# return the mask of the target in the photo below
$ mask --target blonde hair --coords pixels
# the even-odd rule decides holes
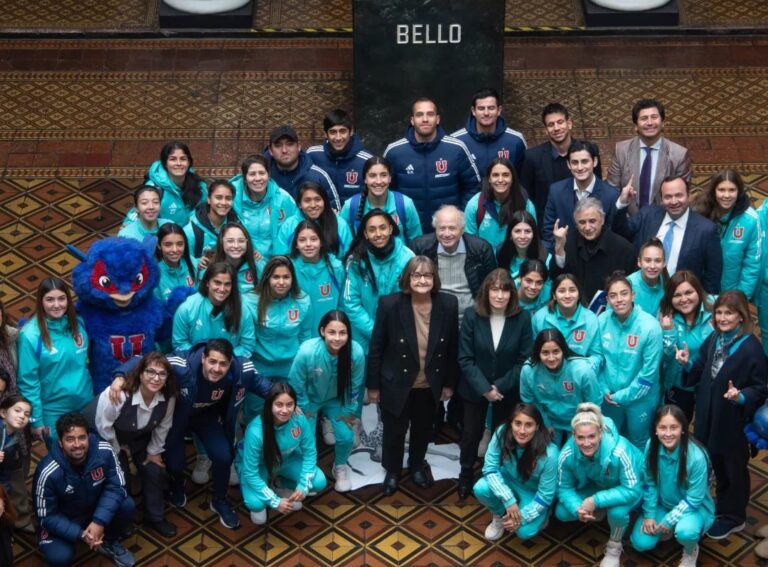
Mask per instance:
[[[595,425],[601,432],[604,428],[604,420],[603,415],[599,406],[590,402],[586,402],[578,405],[574,416],[571,421],[571,426],[573,430],[582,425]]]

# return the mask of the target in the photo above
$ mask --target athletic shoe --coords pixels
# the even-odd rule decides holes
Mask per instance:
[[[330,420],[326,417],[321,417],[321,431],[323,440],[326,445],[331,446],[335,445],[335,436],[332,424]]]
[[[699,554],[699,546],[700,545],[696,544],[691,554],[687,554],[684,549],[679,566],[680,567],[696,567],[697,563],[697,559]]]
[[[105,540],[97,549],[98,552],[112,560],[117,567],[133,567],[136,563],[135,559],[131,553],[116,540]]]
[[[177,508],[182,508],[187,504],[187,499],[183,485],[180,490],[176,491],[175,490],[171,490],[166,493],[166,498],[168,502],[172,505]]]
[[[606,547],[605,554],[600,564],[600,567],[621,567],[620,559],[623,548],[620,541],[609,540]]]
[[[205,455],[199,455],[198,453],[192,475],[192,480],[195,484],[204,485],[210,481],[210,472],[212,465],[212,461]]]
[[[503,517],[493,514],[491,523],[486,527],[484,534],[485,539],[489,541],[495,541],[501,538],[504,534],[504,530]]]
[[[757,529],[755,533],[755,536],[759,538],[768,538],[768,524],[764,524],[764,525]]]
[[[211,501],[210,509],[218,514],[221,524],[225,527],[231,529],[236,529],[240,527],[240,522],[236,512],[235,511],[226,499],[215,499]]]
[[[350,467],[345,464],[334,466],[332,472],[333,477],[335,480],[335,490],[338,492],[347,492],[351,490],[351,480],[350,482],[351,471]]]
[[[491,430],[485,429],[482,437],[479,444],[478,449],[478,457],[483,458],[487,451],[491,438]]]
[[[730,520],[725,519],[721,520],[716,520],[709,530],[707,534],[710,539],[717,540],[725,539],[726,538],[733,533],[741,531],[745,528],[745,523],[738,524]]]
[[[266,508],[258,512],[252,511],[250,513],[250,518],[253,524],[260,525],[264,525],[267,521],[267,512]]]
[[[757,556],[761,558],[768,559],[768,539],[764,539],[755,546],[754,551]]]

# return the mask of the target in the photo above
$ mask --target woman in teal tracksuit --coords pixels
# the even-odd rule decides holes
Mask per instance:
[[[158,284],[152,293],[159,299],[165,302],[176,287],[195,287],[195,269],[190,257],[186,237],[182,227],[172,222],[163,225],[157,232],[157,246],[155,252],[155,257],[157,261],[159,270],[159,277]]]
[[[513,279],[518,278],[522,264],[528,260],[533,259],[541,260],[548,266],[551,260],[551,256],[541,241],[535,219],[529,212],[522,210],[513,212],[510,218],[503,241],[496,250],[499,268],[507,269]]]
[[[583,306],[581,299],[581,291],[575,277],[570,274],[561,274],[552,283],[550,298],[548,304],[537,311],[532,318],[532,328],[534,337],[538,336],[541,331],[548,328],[558,329],[562,334],[570,350],[577,355],[587,357],[591,362],[595,373],[599,372],[603,362],[598,319],[594,313]]]
[[[315,222],[320,226],[324,243],[328,252],[342,258],[348,251],[353,238],[350,228],[344,219],[336,214],[332,208],[327,194],[321,186],[311,181],[305,181],[300,185],[297,197],[299,211],[282,224],[273,250],[273,254],[289,254],[296,227],[302,220],[310,220]]]
[[[235,187],[234,209],[242,223],[248,230],[254,249],[265,262],[273,255],[273,247],[281,226],[285,221],[298,213],[298,207],[289,193],[278,186],[276,182],[270,178],[268,162],[264,156],[253,155],[245,158],[241,166],[241,173],[230,179],[230,183]]]
[[[235,191],[234,187],[226,180],[212,181],[206,203],[197,207],[191,219],[184,228],[193,262],[201,272],[210,264],[210,258],[213,254],[220,231],[228,222],[237,222],[238,218],[232,208]]]
[[[152,164],[145,176],[145,184],[155,186],[162,190],[162,195],[159,216],[184,227],[190,219],[198,205],[205,202],[206,194],[206,184],[194,173],[192,155],[187,145],[178,141],[171,141],[164,145],[160,153],[160,159]],[[122,225],[127,225],[137,220],[136,210],[130,209]]]
[[[497,158],[490,163],[480,191],[470,199],[465,208],[466,224],[466,232],[484,239],[496,250],[504,241],[512,214],[517,211],[525,210],[536,220],[536,214],[535,207],[527,195],[520,182],[514,166],[507,158]]]
[[[249,358],[255,349],[255,333],[253,317],[243,302],[236,284],[236,274],[234,268],[226,262],[219,262],[211,265],[206,271],[196,293],[188,297],[178,308],[174,316],[172,341],[174,350],[190,350],[196,343],[214,338],[225,338],[233,345],[235,355]]]
[[[244,501],[250,512],[251,520],[256,524],[264,524],[267,520],[267,507],[285,514],[302,508],[302,502],[310,492],[319,492],[325,488],[327,481],[322,471],[318,468],[314,430],[301,412],[296,411],[297,395],[288,383],[275,382],[267,397],[262,415],[255,418],[247,427],[243,441],[239,443],[236,466],[239,474]]]
[[[571,350],[561,332],[555,328],[545,328],[536,335],[532,355],[522,368],[520,379],[520,393],[522,402],[536,404],[542,413],[545,425],[552,431],[554,443],[561,447],[570,433],[570,422],[578,405],[584,402],[602,403],[602,394],[593,365],[589,359],[578,356]]]
[[[391,165],[385,158],[374,156],[367,160],[363,167],[364,187],[361,193],[353,196],[345,201],[339,216],[346,221],[352,230],[353,235],[358,231],[363,215],[374,208],[380,208],[392,216],[400,231],[398,237],[407,245],[415,238],[422,235],[422,229],[417,209],[411,198],[389,188],[392,177]]]
[[[242,299],[248,295],[246,294],[255,292],[257,284],[264,266],[266,262],[262,259],[257,261],[250,234],[246,228],[238,222],[229,222],[222,228],[217,240],[212,262],[226,262],[233,266],[237,273],[237,285]],[[199,279],[204,275],[204,271],[199,273]]]
[[[396,237],[399,229],[390,215],[380,209],[373,209],[363,216],[360,227],[346,260],[346,279],[342,304],[352,323],[355,339],[367,351],[372,332],[379,298],[399,291],[398,280],[407,263],[415,255]]]
[[[693,418],[695,399],[693,388],[683,388],[684,374],[688,372],[676,360],[676,349],[682,349],[687,346],[691,359],[696,360],[699,354],[701,346],[713,331],[712,318],[712,303],[695,273],[686,270],[676,271],[666,284],[664,297],[661,303],[659,313],[663,335],[663,350],[660,385],[666,403],[674,404],[681,408],[689,421]]]
[[[734,169],[726,169],[713,177],[705,193],[701,213],[718,225],[721,241],[723,260],[721,287],[722,291],[736,289],[742,291],[748,299],[753,298],[760,276],[762,245],[762,232],[759,217],[755,210],[751,207],[744,183],[740,175]]]
[[[492,541],[501,538],[505,530],[515,534],[521,539],[528,539],[535,536],[546,522],[556,494],[558,449],[552,444],[541,414],[535,405],[523,403],[515,406],[506,423],[499,426],[492,438],[485,456],[481,479],[476,483],[473,490],[478,500],[493,513],[492,520],[485,530],[485,539]]]
[[[293,263],[300,288],[309,295],[311,302],[311,329],[317,329],[322,319],[326,313],[339,307],[343,291],[345,275],[342,262],[333,255],[328,253],[323,243],[322,236],[319,226],[311,221],[303,220],[296,228],[296,232],[291,247],[291,259]]]
[[[595,511],[602,508],[606,511],[610,532],[609,539],[601,566],[619,567],[622,548],[621,539],[630,522],[630,513],[642,498],[641,457],[640,451],[619,434],[613,422],[602,414],[599,407],[590,403],[578,405],[577,412],[571,421],[572,436],[561,450],[558,463],[558,502],[554,513],[560,521],[596,521],[601,516]]]
[[[709,482],[711,467],[706,449],[690,437],[688,421],[681,409],[673,405],[664,405],[656,411],[653,425],[655,433],[650,439],[644,455],[644,479],[643,514],[636,522],[631,537],[632,546],[639,551],[646,551],[654,548],[663,535],[672,533],[684,549],[680,565],[684,567],[695,567],[699,551],[698,541],[714,522],[714,503],[711,496]]]
[[[634,294],[631,285],[622,272],[616,272],[606,283],[607,300],[611,309],[598,316],[602,350],[605,363],[599,377],[600,385],[604,394],[603,413],[614,421],[618,429],[640,450],[644,449],[649,436],[650,419],[659,401],[659,372],[663,345],[661,328],[657,319],[634,305]]]
[[[298,351],[301,344],[312,337],[310,298],[299,286],[294,267],[290,259],[284,256],[273,256],[265,265],[263,275],[257,286],[257,293],[247,293],[251,314],[255,319],[256,333],[256,343],[252,359],[255,367],[262,374],[275,380],[287,382],[292,362]],[[246,393],[244,408],[246,424],[262,411],[263,399],[253,394]]]
[[[48,446],[56,437],[55,423],[58,418],[66,413],[82,410],[93,397],[93,387],[87,364],[89,342],[83,323],[77,316],[68,286],[59,278],[45,278],[38,287],[35,314],[24,326],[19,333],[18,348],[19,363],[17,381],[17,386],[22,395],[31,401],[33,410],[30,422],[33,434],[36,438],[45,440]]]
[[[160,227],[170,221],[159,217],[162,192],[158,187],[147,185],[143,185],[134,192],[134,209],[136,212],[137,219],[133,222],[124,225],[119,231],[117,236],[142,241],[147,237],[156,235]]]
[[[643,244],[639,251],[638,260],[639,270],[630,274],[627,278],[632,285],[635,296],[635,305],[641,308],[647,313],[655,317],[658,315],[659,307],[664,296],[666,277],[666,261],[663,244],[658,238],[654,237]]]
[[[549,273],[546,264],[538,259],[528,259],[520,266],[519,277],[513,281],[519,291],[518,296],[520,307],[527,311],[533,315],[540,309],[546,305],[551,295],[551,282],[549,279]]]
[[[319,325],[320,338],[309,339],[302,344],[293,362],[289,375],[289,382],[296,392],[298,404],[310,424],[313,434],[316,429],[318,411],[322,412],[331,423],[335,438],[335,455],[332,473],[335,480],[335,489],[339,492],[348,492],[351,488],[350,482],[351,472],[348,462],[353,446],[354,437],[353,426],[362,396],[365,367],[365,355],[360,345],[352,340],[351,325],[347,316],[342,311],[334,310],[325,314]]]

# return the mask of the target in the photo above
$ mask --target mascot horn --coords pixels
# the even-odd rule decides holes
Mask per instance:
[[[162,304],[152,293],[159,280],[159,270],[153,255],[156,240],[150,237],[143,242],[131,239],[115,237],[98,241],[93,244],[83,262],[74,268],[72,275],[73,287],[78,297],[77,309],[83,320],[90,340],[89,363],[95,394],[98,394],[111,384],[113,369],[133,356],[145,354],[154,350],[156,332],[162,323]]]

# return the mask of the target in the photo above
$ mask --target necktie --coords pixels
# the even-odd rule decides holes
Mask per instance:
[[[650,203],[651,187],[651,175],[652,161],[651,152],[653,148],[649,147],[643,147],[646,153],[641,169],[639,181],[640,185],[639,206],[642,207]]]
[[[667,232],[664,237],[663,242],[663,246],[665,254],[665,258],[668,263],[674,242],[674,230],[676,225],[674,221],[668,221],[668,228]]]

